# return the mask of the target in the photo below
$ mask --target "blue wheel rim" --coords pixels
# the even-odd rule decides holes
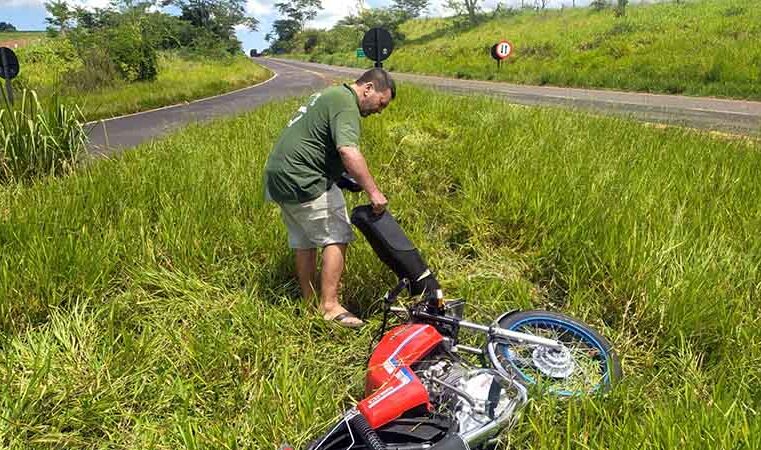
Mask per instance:
[[[609,355],[600,341],[585,329],[573,323],[552,317],[543,317],[539,316],[522,319],[511,325],[509,329],[513,331],[520,331],[520,327],[525,324],[530,324],[541,327],[565,331],[570,333],[582,341],[600,352],[600,363],[604,370],[604,374],[601,382],[596,385],[589,391],[585,392],[573,391],[562,389],[550,389],[555,393],[562,396],[573,396],[598,391],[601,387],[609,384],[610,371],[606,364],[609,359]],[[536,380],[529,375],[525,374],[521,368],[516,365],[508,351],[511,345],[503,343],[501,353],[510,363],[520,375],[527,384],[536,384]]]

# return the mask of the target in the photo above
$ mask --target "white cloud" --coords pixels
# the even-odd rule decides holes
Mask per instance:
[[[309,27],[318,28],[330,28],[339,20],[344,17],[356,12],[356,7],[353,0],[322,0],[323,9],[319,11],[317,17],[308,24]]]
[[[246,12],[252,15],[258,19],[271,15],[274,11],[273,5],[274,3],[273,1],[259,0],[247,0],[246,7]]]
[[[111,0],[73,0],[69,3],[76,5],[93,8],[103,8],[109,6]]]
[[[34,6],[40,6],[44,4],[44,0],[0,0],[0,6],[7,7],[13,7]]]

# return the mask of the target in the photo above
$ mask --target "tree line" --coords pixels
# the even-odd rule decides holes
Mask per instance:
[[[305,26],[308,21],[314,19],[322,8],[321,0],[288,0],[274,3],[280,17],[273,22],[271,31],[266,34],[265,39],[270,44],[269,51],[273,53],[295,51],[299,35],[305,39],[304,50],[308,51],[317,44],[319,34],[329,33],[322,38],[330,46],[329,53],[338,45],[345,40],[347,34],[362,33],[368,29],[378,26],[388,29],[396,39],[404,38],[398,30],[399,25],[405,21],[421,16],[430,5],[430,0],[394,0],[389,7],[371,8],[366,8],[363,0],[358,0],[356,7],[357,12],[349,15],[340,20],[333,29],[328,31],[306,30]],[[482,0],[449,0],[454,1],[470,2]]]
[[[2,21],[0,21],[0,32],[12,32],[17,31],[16,27],[14,26],[10,23]]]
[[[329,30],[310,30],[305,27],[307,22],[315,18],[318,12],[322,9],[321,0],[285,0],[274,4],[280,17],[273,22],[272,29],[264,36],[271,46],[266,51],[277,54],[298,51],[309,53],[315,50],[330,54],[352,50],[356,45],[365,31],[374,27],[382,27],[388,29],[396,42],[404,41],[404,36],[398,28],[405,21],[419,17],[425,13],[430,6],[430,0],[394,0],[389,7],[368,8],[363,0],[356,0],[355,11],[341,19]],[[549,0],[505,0],[498,2],[493,11],[485,13],[482,7],[484,0],[444,0],[443,7],[452,12],[455,19],[454,26],[474,26],[486,18],[512,14],[522,9],[545,10],[549,4]],[[632,0],[592,0],[585,3],[595,10],[613,8],[617,16],[625,15],[627,6]],[[576,7],[576,0],[569,0],[572,7]],[[679,3],[685,0],[670,0]]]
[[[257,30],[259,22],[255,17],[246,14],[245,7],[246,0],[115,0],[106,8],[87,8],[70,3],[66,0],[53,0],[45,3],[47,13],[48,33],[51,37],[70,41],[85,64],[116,71],[120,76],[129,81],[149,80],[155,78],[157,71],[157,51],[177,49],[200,55],[221,56],[242,52],[241,44],[235,36],[235,27],[242,25],[252,30]],[[174,15],[162,11],[165,6],[179,13]]]

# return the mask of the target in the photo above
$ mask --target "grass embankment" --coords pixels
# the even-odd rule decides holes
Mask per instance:
[[[592,324],[613,340],[623,360],[626,379],[608,398],[559,401],[535,395],[501,448],[760,448],[761,364],[759,215],[761,144],[753,141],[730,141],[679,129],[658,129],[623,120],[508,105],[494,100],[446,96],[401,85],[397,101],[383,115],[365,120],[362,146],[395,215],[438,273],[448,295],[469,298],[469,317],[485,321],[508,309],[536,307],[567,312]],[[89,165],[71,177],[0,190],[0,308],[4,340],[0,344],[0,441],[7,448],[272,448],[286,440],[300,447],[362,393],[366,349],[374,329],[357,333],[328,326],[296,298],[291,259],[276,207],[262,203],[261,170],[273,141],[299,102],[267,105],[240,118],[196,127],[110,160]],[[361,237],[350,250],[344,286],[345,298],[365,315],[378,314],[370,305],[394,280]],[[365,200],[352,193],[350,205]]]
[[[146,110],[158,107],[194,100],[231,91],[261,82],[271,77],[272,73],[267,69],[254,63],[244,55],[222,59],[207,58],[185,59],[165,53],[160,60],[160,69],[156,80],[149,82],[119,83],[112,87],[79,95],[67,95],[69,100],[81,106],[87,120],[93,120]]]
[[[383,66],[391,70],[465,78],[493,80],[536,85],[572,86],[689,95],[761,99],[761,17],[761,11],[756,0],[706,0],[679,4],[629,5],[626,17],[616,18],[611,10],[596,12],[586,8],[547,11],[539,13],[528,11],[512,17],[493,19],[467,30],[454,27],[451,19],[416,20],[403,24],[400,29],[407,36]],[[334,54],[298,54],[293,57],[332,64],[371,67],[372,61],[357,59],[353,49],[359,42],[350,44],[346,52]],[[489,54],[490,47],[502,38],[509,39],[515,46],[514,56],[499,71]]]
[[[153,81],[129,83],[120,79],[115,79],[107,86],[91,90],[78,86],[77,78],[83,69],[83,63],[69,44],[59,41],[45,43],[46,48],[26,48],[18,53],[22,68],[18,84],[36,90],[43,101],[59,91],[62,101],[79,105],[87,120],[94,120],[126,114],[193,100],[223,93],[255,84],[265,80],[272,76],[271,72],[242,55],[228,58],[192,57],[182,57],[177,53],[165,52],[160,54],[158,77]]]

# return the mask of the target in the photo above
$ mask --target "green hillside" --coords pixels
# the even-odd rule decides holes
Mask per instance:
[[[690,95],[761,99],[761,10],[757,0],[707,0],[679,4],[669,3],[629,7],[625,17],[617,18],[612,10],[595,11],[583,8],[539,12],[529,11],[492,17],[472,29],[457,26],[454,19],[415,20],[401,25],[400,30],[405,36],[384,67],[396,71],[539,85],[571,86]],[[356,58],[354,50],[358,45],[361,33],[335,29],[327,33],[318,33],[318,41],[311,53],[303,53],[304,35],[295,46],[302,51],[293,53],[291,57],[332,64],[370,67],[371,61]],[[503,37],[515,45],[514,55],[499,71],[489,54],[489,48]]]

